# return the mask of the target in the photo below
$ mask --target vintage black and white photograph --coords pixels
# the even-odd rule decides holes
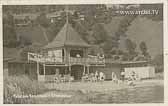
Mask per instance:
[[[139,103],[164,103],[164,79],[163,32],[163,3],[147,4],[140,4],[72,4],[28,5],[2,5],[3,57],[3,103],[6,104],[106,104]]]

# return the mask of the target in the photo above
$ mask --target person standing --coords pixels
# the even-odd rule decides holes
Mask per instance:
[[[98,81],[99,77],[98,71],[95,72],[96,81]]]
[[[115,83],[119,82],[117,81],[117,77],[115,73],[113,71],[112,74],[112,81]]]
[[[114,81],[114,76],[115,78],[114,73],[113,71],[111,75],[112,81]]]
[[[105,80],[105,76],[103,72],[100,72],[99,75],[100,81],[104,81]]]
[[[121,80],[124,81],[125,79],[125,71],[123,69],[121,72]]]

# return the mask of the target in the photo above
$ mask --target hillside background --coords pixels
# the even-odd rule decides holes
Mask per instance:
[[[72,5],[67,7],[63,5],[57,6],[7,6],[3,6],[3,38],[4,54],[8,54],[9,49],[15,49],[20,50],[24,48],[29,47],[37,46],[41,47],[51,41],[57,34],[64,24],[66,20],[67,16],[66,14],[68,13],[68,18],[69,22],[84,40],[92,46],[90,50],[90,54],[95,55],[99,52],[104,53],[106,58],[110,58],[114,60],[124,60],[131,61],[138,57],[140,58],[136,60],[147,59],[155,59],[159,57],[162,59],[163,57],[163,6],[162,4],[149,4],[133,5],[129,4],[127,5]],[[159,15],[126,15],[116,14],[115,12],[119,10],[126,10],[126,7],[128,10],[145,9],[154,9],[159,10]]]

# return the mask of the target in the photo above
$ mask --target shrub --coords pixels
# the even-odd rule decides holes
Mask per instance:
[[[16,103],[26,103],[28,102],[27,99],[21,98],[17,98],[13,95],[20,95],[18,96],[27,95],[35,95],[45,92],[47,90],[43,83],[38,82],[34,80],[29,79],[27,76],[23,75],[24,76],[13,76],[5,77],[4,80],[4,102],[5,104]]]

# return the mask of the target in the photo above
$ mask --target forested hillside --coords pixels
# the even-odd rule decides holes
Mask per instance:
[[[38,42],[41,38],[33,37],[33,41],[30,37],[26,37],[24,36],[21,40],[18,36],[18,27],[16,25],[16,18],[17,14],[29,14],[30,17],[33,13],[32,17],[38,15],[35,19],[30,21],[29,26],[28,25],[29,29],[33,28],[33,29],[40,25],[46,32],[48,36],[48,42],[52,41],[52,40],[57,34],[60,30],[66,21],[67,17],[68,12],[68,20],[72,26],[80,35],[86,42],[93,46],[90,51],[91,54],[95,55],[97,52],[102,50],[104,53],[106,58],[110,58],[116,60],[126,60],[130,61],[135,59],[138,60],[154,58],[158,55],[161,55],[163,51],[163,44],[162,46],[163,38],[163,33],[162,4],[158,4],[154,5],[140,5],[139,9],[158,9],[159,13],[157,16],[153,15],[123,15],[115,14],[115,10],[120,10],[114,6],[112,7],[106,7],[106,5],[86,5],[68,6],[68,11],[67,13],[66,6],[3,6],[3,43],[4,47],[13,48],[20,48],[23,42],[25,47],[26,46],[36,43],[34,38],[38,38]],[[57,11],[62,11],[59,17],[54,22],[50,22],[50,20],[47,16],[53,12]],[[25,17],[24,22],[26,22],[30,20],[29,17]],[[122,5],[121,10],[124,9],[129,5]],[[19,29],[20,30],[24,29],[25,27]],[[31,36],[30,34],[25,36]],[[96,49],[97,51],[93,50]]]

